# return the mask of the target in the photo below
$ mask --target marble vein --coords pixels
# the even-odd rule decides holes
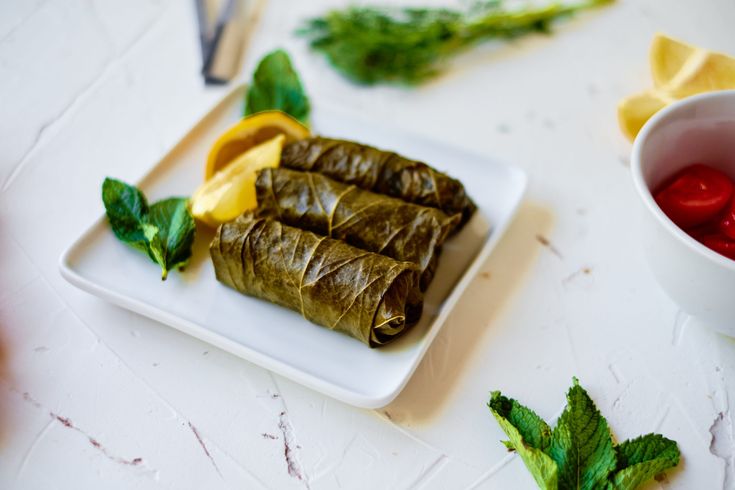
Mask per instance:
[[[278,416],[278,428],[282,435],[284,446],[283,453],[288,475],[303,482],[305,488],[309,489],[309,478],[304,469],[298,456],[298,450],[300,446],[296,441],[294,430],[290,422],[288,415],[288,411],[285,400],[275,377],[272,372],[268,372],[270,378],[273,384],[277,396],[272,398],[278,400],[281,406],[281,410]]]
[[[158,471],[147,467],[142,457],[126,458],[114,454],[95,437],[91,435],[82,428],[78,426],[69,418],[50,410],[34,398],[27,392],[20,393],[20,391],[10,386],[8,388],[11,393],[21,396],[23,400],[35,409],[46,411],[51,420],[39,434],[30,447],[18,473],[19,477],[31,453],[45,433],[49,430],[51,426],[58,424],[79,434],[86,438],[92,447],[93,447],[103,454],[108,460],[126,466],[140,467],[145,469],[145,473],[155,475]]]

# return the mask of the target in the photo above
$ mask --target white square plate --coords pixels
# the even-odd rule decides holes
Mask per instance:
[[[160,281],[158,268],[143,254],[117,241],[103,216],[64,253],[60,261],[61,274],[73,285],[113,303],[159,321],[323,393],[353,405],[368,408],[381,407],[393,400],[405,385],[455,304],[511,221],[525,190],[527,176],[519,169],[422,138],[330,110],[318,109],[313,116],[313,128],[320,134],[351,139],[402,153],[412,158],[423,160],[461,180],[480,209],[462,232],[446,242],[436,275],[427,293],[423,315],[419,323],[395,342],[379,349],[372,349],[346,335],[314,325],[292,311],[238,293],[217,282],[208,252],[212,232],[199,227],[191,263],[183,273],[171,273],[167,282]],[[139,184],[151,202],[173,195],[190,195],[201,181],[207,152],[214,140],[241,116],[244,86],[233,90],[164,157]]]

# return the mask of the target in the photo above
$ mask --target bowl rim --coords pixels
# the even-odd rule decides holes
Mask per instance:
[[[634,140],[631,155],[631,172],[634,185],[645,206],[662,226],[690,250],[709,261],[730,270],[735,271],[735,260],[730,259],[710,249],[693,238],[671,220],[662,210],[654,200],[651,189],[649,189],[643,177],[641,156],[644,144],[648,140],[651,133],[666,119],[672,114],[687,107],[694,106],[706,100],[735,98],[735,90],[723,90],[694,95],[675,102],[662,109],[652,116],[644,125]],[[735,114],[732,118],[735,122]]]

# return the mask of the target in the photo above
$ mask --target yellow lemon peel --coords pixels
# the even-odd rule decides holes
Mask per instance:
[[[735,89],[735,58],[719,53],[693,46],[658,33],[653,40],[650,52],[650,61],[653,83],[652,89],[624,98],[618,105],[618,119],[621,130],[630,140],[634,139],[647,120],[660,109],[677,100],[700,93],[719,90]]]
[[[208,155],[205,170],[205,180],[210,179],[215,173],[224,168],[238,157],[251,148],[280,134],[286,135],[286,143],[306,138],[310,135],[309,129],[287,114],[280,111],[263,111],[244,118],[224,132],[213,144]]]

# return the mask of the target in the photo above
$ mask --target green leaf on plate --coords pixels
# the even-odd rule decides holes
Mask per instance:
[[[102,196],[109,222],[116,237],[122,241],[147,254],[152,260],[160,265],[162,272],[162,280],[166,279],[169,271],[186,265],[191,255],[195,232],[195,223],[188,209],[188,199],[179,197],[169,198],[155,203],[149,207],[143,193],[135,187],[115,179],[106,178],[102,187]]]
[[[253,75],[253,79],[246,95],[245,116],[267,110],[280,110],[290,115],[304,124],[308,124],[310,109],[310,104],[297,73],[294,69],[288,54],[284,50],[278,49],[266,55],[259,63]]]
[[[191,250],[194,238],[196,225],[188,209],[188,199],[179,197],[175,197],[156,202],[149,207],[148,222],[157,228],[156,242],[151,241],[151,248],[156,256],[156,260],[162,268],[162,278],[165,279],[170,270],[184,267],[191,256]]]
[[[102,190],[102,197],[108,219],[114,233],[118,239],[142,251],[147,251],[147,240],[142,229],[142,225],[148,212],[148,206],[145,196],[135,187],[118,180],[110,178],[106,178],[103,183]]]

